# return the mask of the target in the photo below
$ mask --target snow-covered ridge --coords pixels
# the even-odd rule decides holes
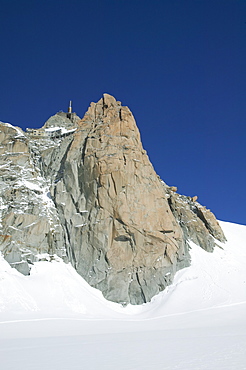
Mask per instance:
[[[4,126],[8,127],[16,131],[17,135],[18,138],[18,136],[21,137],[25,137],[24,132],[21,130],[22,129],[16,126],[11,125],[13,124],[7,123],[0,121],[0,123],[3,127]]]

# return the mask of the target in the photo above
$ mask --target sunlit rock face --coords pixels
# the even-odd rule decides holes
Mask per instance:
[[[29,274],[32,263],[42,258],[44,254],[51,255],[56,254],[61,257],[66,257],[66,252],[64,244],[63,228],[60,223],[57,211],[51,199],[49,189],[49,183],[42,175],[39,164],[40,154],[36,150],[32,150],[29,138],[19,129],[8,124],[0,123],[0,250],[11,265],[24,274]]]
[[[3,124],[4,130],[14,130],[8,137],[2,136],[2,149],[8,158],[6,164],[7,177],[1,183],[1,189],[9,185],[11,174],[15,171],[23,187],[17,186],[20,197],[15,196],[14,208],[9,208],[12,201],[11,195],[2,195],[2,237],[5,238],[0,248],[8,261],[14,266],[21,266],[24,273],[29,271],[31,262],[47,254],[49,258],[56,254],[71,262],[80,275],[91,285],[101,290],[107,299],[124,304],[139,304],[146,302],[172,282],[174,274],[179,269],[189,265],[188,239],[192,240],[209,252],[213,251],[215,238],[221,241],[225,240],[222,230],[211,212],[197,203],[195,199],[177,194],[172,187],[167,186],[156,174],[142,145],[139,132],[131,111],[106,93],[98,103],[92,103],[82,121],[75,115],[67,121],[66,113],[59,113],[47,121],[39,138],[19,131],[20,136],[15,140],[17,129]],[[21,141],[16,147],[18,166],[6,146],[9,141]],[[22,206],[21,195],[25,194],[26,208]],[[28,253],[33,257],[28,259]],[[28,181],[36,185],[31,186]],[[25,159],[20,159],[24,155]]]

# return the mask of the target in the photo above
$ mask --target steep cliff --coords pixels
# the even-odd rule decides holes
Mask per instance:
[[[50,258],[57,255],[71,262],[80,275],[91,285],[101,290],[107,299],[125,304],[140,304],[147,301],[170,284],[176,271],[190,264],[188,242],[189,238],[211,253],[215,245],[215,238],[224,242],[225,238],[213,214],[190,197],[181,196],[159,179],[153,168],[141,143],[140,135],[133,116],[129,109],[123,106],[108,94],[104,94],[97,104],[93,102],[82,120],[78,116],[67,117],[65,113],[59,113],[48,120],[40,133],[28,134],[7,124],[1,124],[2,169],[1,174],[1,234],[2,242],[0,248],[8,262],[27,275],[32,261],[42,258]]]

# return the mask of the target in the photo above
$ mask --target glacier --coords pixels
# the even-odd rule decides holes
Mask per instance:
[[[227,239],[226,243],[221,244],[216,241],[217,246],[212,255],[190,242],[191,266],[177,272],[172,284],[146,304],[124,306],[106,300],[101,292],[89,286],[70,264],[65,264],[59,256],[49,262],[49,255],[40,257],[40,261],[34,263],[30,276],[24,276],[12,267],[1,257],[0,262],[0,342],[1,368],[10,370],[18,368],[22,370],[60,369],[118,369],[122,370],[139,369],[182,370],[215,369],[246,369],[245,345],[246,341],[246,242],[246,226],[223,222],[219,222]]]

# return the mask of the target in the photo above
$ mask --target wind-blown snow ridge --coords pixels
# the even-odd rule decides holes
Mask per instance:
[[[22,131],[19,127],[15,126],[12,125],[12,124],[0,121],[2,122],[0,122],[2,126],[3,125],[9,127],[13,129],[14,128],[16,130],[17,134],[16,136],[19,137],[17,136],[21,137],[25,137],[24,133]]]

